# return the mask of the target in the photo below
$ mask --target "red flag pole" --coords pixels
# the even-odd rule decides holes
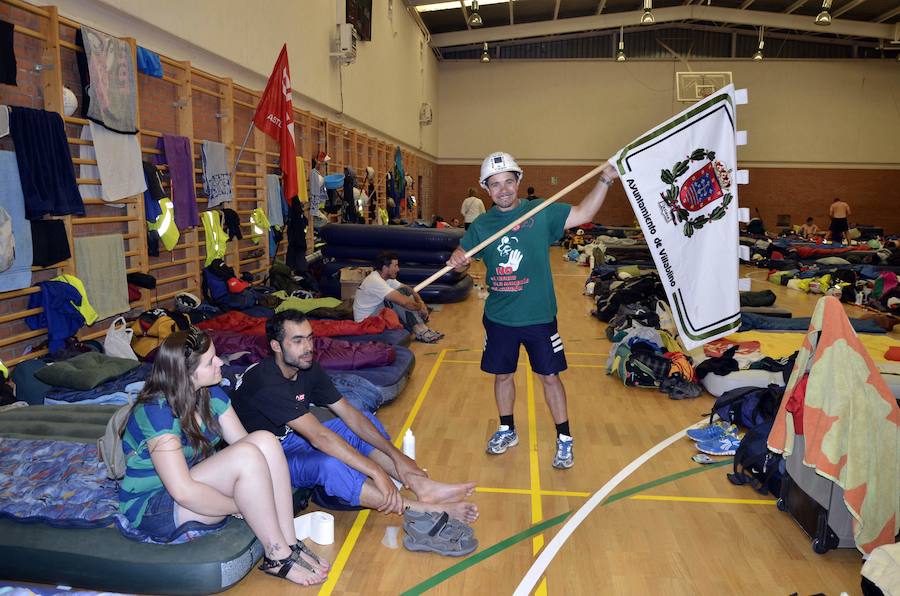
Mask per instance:
[[[240,158],[245,148],[255,124],[251,119],[250,125],[241,145],[237,155],[235,158],[231,175],[231,177],[233,180],[237,169]]]

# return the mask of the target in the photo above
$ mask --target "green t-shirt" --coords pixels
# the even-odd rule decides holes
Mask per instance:
[[[558,312],[551,273],[548,247],[563,235],[565,223],[571,209],[571,205],[554,203],[533,217],[528,219],[480,252],[478,256],[484,259],[489,296],[485,305],[485,315],[489,320],[504,325],[516,327],[552,322]],[[467,251],[542,202],[522,199],[518,207],[512,211],[502,212],[494,207],[473,221],[459,245]]]
[[[180,423],[173,413],[166,399],[160,396],[152,402],[139,403],[135,405],[127,421],[123,435],[123,447],[126,458],[126,473],[119,486],[120,510],[134,527],[139,526],[150,499],[160,490],[165,490],[162,482],[153,465],[147,442],[151,439],[162,434],[172,434],[182,439],[183,454],[190,468],[201,460],[187,442],[187,438],[182,435]],[[210,407],[216,419],[231,407],[230,399],[220,387],[210,387]],[[220,438],[203,425],[200,430],[214,446]]]

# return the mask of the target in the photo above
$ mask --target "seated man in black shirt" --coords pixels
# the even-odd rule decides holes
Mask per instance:
[[[233,408],[248,431],[267,430],[279,437],[286,456],[293,486],[310,488],[320,484],[329,495],[350,505],[376,509],[385,513],[402,513],[405,509],[428,512],[446,512],[452,517],[471,524],[478,516],[477,506],[462,500],[474,492],[475,483],[448,484],[435,481],[392,444],[383,426],[373,415],[359,411],[340,395],[327,374],[314,360],[314,339],[312,327],[302,312],[287,310],[273,316],[265,326],[272,355],[249,368],[238,381],[232,397]],[[337,416],[322,423],[310,409],[310,405],[328,409]],[[414,501],[400,495],[390,477],[396,478],[416,494]]]

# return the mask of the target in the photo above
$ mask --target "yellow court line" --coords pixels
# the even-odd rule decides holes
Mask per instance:
[[[634,495],[628,498],[634,500],[657,501],[682,502],[708,503],[731,504],[768,505],[775,505],[777,500],[769,499],[737,499],[729,498],[697,497],[666,496],[658,495]]]
[[[535,398],[534,377],[530,364],[526,364],[527,409],[528,415],[529,439],[529,451],[531,494],[532,524],[540,523],[543,519],[539,464],[536,417],[535,408]],[[544,534],[538,534],[532,538],[533,554],[536,555],[544,546]],[[547,596],[546,576],[534,592],[535,596]]]
[[[335,587],[360,535],[364,525],[369,515],[370,510],[364,509],[358,513],[353,525],[334,562],[328,578],[319,591],[318,596],[330,596]],[[427,394],[445,357],[447,350],[443,349],[436,360],[409,414],[400,431],[396,436],[394,443],[397,448],[401,447],[404,434],[411,426],[424,401]]]

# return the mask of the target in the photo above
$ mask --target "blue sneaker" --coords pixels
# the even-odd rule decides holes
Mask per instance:
[[[697,449],[703,453],[719,456],[734,455],[741,442],[741,438],[732,433],[723,433],[720,437],[697,443]]]
[[[505,453],[508,448],[516,446],[519,442],[517,432],[505,425],[500,425],[489,441],[486,450],[487,454],[498,455]]]
[[[554,468],[561,469],[566,469],[570,468],[574,465],[573,446],[574,441],[573,438],[566,435],[558,435],[557,442],[557,447],[553,462],[552,464]]]
[[[700,442],[716,439],[724,434],[729,433],[736,434],[737,430],[736,426],[720,419],[719,421],[701,428],[688,430],[686,434],[689,438],[695,441]]]

